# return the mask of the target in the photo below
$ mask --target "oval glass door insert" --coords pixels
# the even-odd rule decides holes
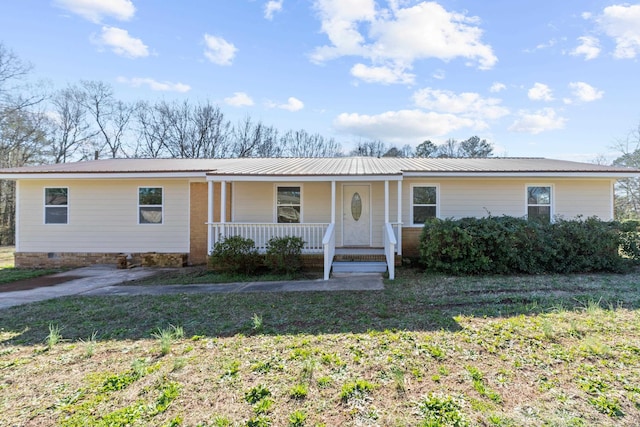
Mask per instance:
[[[355,192],[352,197],[351,204],[351,210],[352,216],[355,221],[357,221],[360,219],[362,212],[362,201],[361,197],[358,192]]]

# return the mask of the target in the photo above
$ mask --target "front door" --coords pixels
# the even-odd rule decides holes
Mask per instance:
[[[370,246],[371,242],[371,226],[370,203],[370,185],[343,185],[343,246]]]

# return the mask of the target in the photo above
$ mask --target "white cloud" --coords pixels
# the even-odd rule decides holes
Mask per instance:
[[[482,98],[478,93],[468,92],[457,94],[450,91],[425,88],[414,93],[413,98],[416,105],[422,108],[439,112],[444,113],[458,114],[475,120],[490,119],[497,119],[509,114],[509,110],[500,105],[501,100],[496,98]]]
[[[538,134],[542,132],[559,129],[562,129],[567,119],[559,116],[556,113],[552,108],[547,108],[531,113],[524,111],[519,111],[517,120],[507,129],[510,131],[524,133]]]
[[[627,59],[634,58],[640,54],[640,3],[633,5],[614,5],[606,7],[603,11],[603,14],[595,18],[597,23],[604,33],[615,40],[616,46],[614,53],[614,58]]]
[[[235,92],[232,97],[224,98],[224,102],[228,105],[236,107],[250,106],[254,106],[254,101],[249,95],[244,92]]]
[[[131,19],[135,13],[135,8],[133,4],[130,0],[55,0],[54,3],[59,7],[81,16],[90,21],[97,23],[101,22],[103,17],[109,17],[124,21]]]
[[[391,62],[399,74],[411,68],[413,61],[429,58],[436,58],[446,61],[464,57],[469,65],[475,65],[481,69],[491,69],[497,61],[491,47],[481,41],[482,31],[478,26],[478,18],[447,11],[436,2],[421,2],[411,7],[400,7],[405,2],[391,1],[389,9],[381,8],[377,9],[374,0],[316,0],[315,5],[319,13],[322,24],[322,31],[328,36],[330,44],[316,48],[310,58],[315,62],[320,63],[343,56],[356,56],[372,60],[372,69]],[[369,28],[367,33],[363,32],[363,27]]]
[[[551,101],[554,99],[552,94],[552,90],[545,84],[536,82],[533,87],[528,90],[528,95],[529,99],[537,101]]]
[[[599,44],[599,40],[597,38],[590,36],[583,36],[578,38],[581,44],[574,49],[574,50],[570,52],[571,55],[576,56],[584,55],[584,60],[589,60],[594,59],[598,57],[601,51]]]
[[[370,67],[364,64],[358,63],[351,68],[351,74],[367,83],[373,83],[392,84],[397,83],[412,84],[415,78],[414,74],[405,73],[402,68],[395,68],[383,66],[377,67],[374,66]]]
[[[100,35],[94,41],[95,43],[109,47],[113,52],[119,55],[131,58],[145,57],[149,55],[148,47],[143,43],[141,39],[131,37],[127,31],[119,28],[114,27],[104,26]]]
[[[480,127],[473,119],[462,118],[452,114],[442,114],[417,110],[402,110],[398,111],[391,111],[376,115],[363,115],[355,113],[342,113],[334,121],[334,127],[339,131],[366,138],[379,139],[396,143],[406,143],[410,141],[420,141],[424,139],[443,135],[456,130],[467,127]]]
[[[446,75],[445,71],[441,69],[439,69],[433,72],[432,77],[438,80],[442,80],[445,79]]]
[[[191,88],[189,85],[181,83],[180,82],[176,83],[165,81],[161,82],[151,78],[127,78],[122,76],[117,78],[117,81],[120,83],[126,84],[132,87],[140,87],[144,85],[148,86],[151,90],[158,91],[175,92],[184,93],[188,92]]]
[[[205,34],[204,39],[206,47],[205,52],[205,56],[212,62],[219,65],[231,65],[237,51],[237,49],[233,44],[228,42],[223,38]]]
[[[265,4],[264,11],[264,15],[265,19],[272,20],[274,15],[276,12],[280,12],[282,9],[283,4],[283,0],[270,0]]]
[[[501,91],[506,89],[506,85],[500,82],[494,82],[490,88],[489,87],[489,91],[493,93],[497,93]]]
[[[304,109],[304,103],[298,99],[294,97],[289,97],[287,103],[283,104],[279,104],[272,102],[267,102],[266,105],[269,108],[276,108],[283,109],[288,111],[295,112]]]
[[[576,100],[580,102],[591,102],[602,98],[605,92],[598,90],[592,86],[584,82],[571,82],[568,86],[572,89],[572,93]]]

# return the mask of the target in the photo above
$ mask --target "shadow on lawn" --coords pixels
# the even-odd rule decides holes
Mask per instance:
[[[42,302],[0,311],[0,331],[16,334],[0,344],[42,344],[48,334],[49,324],[58,325],[64,339],[71,341],[85,340],[96,330],[98,339],[133,340],[150,337],[153,332],[171,325],[183,327],[186,336],[196,335],[214,337],[261,334],[266,335],[323,334],[393,330],[426,331],[446,330],[455,331],[461,329],[455,319],[458,314],[495,317],[518,315],[532,315],[560,308],[571,310],[585,308],[590,301],[596,301],[605,308],[611,307],[640,308],[640,286],[635,275],[592,275],[515,277],[507,276],[483,278],[475,277],[451,277],[428,275],[406,269],[395,282],[387,282],[384,291],[208,294],[120,297],[74,297]]]

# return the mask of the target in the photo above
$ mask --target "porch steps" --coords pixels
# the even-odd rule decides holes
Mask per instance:
[[[334,261],[332,265],[333,273],[383,273],[387,271],[387,267],[386,262],[376,261]]]

